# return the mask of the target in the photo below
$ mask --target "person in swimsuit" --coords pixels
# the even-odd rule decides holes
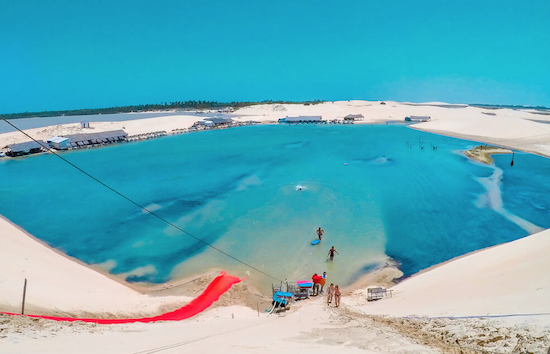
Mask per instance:
[[[335,288],[334,292],[335,302],[336,307],[339,307],[341,295],[341,291],[338,285],[336,285]]]
[[[330,304],[332,301],[334,294],[335,289],[333,284],[332,282],[328,288],[327,305],[331,305]]]
[[[320,226],[316,232],[320,241],[322,240],[322,236],[324,233],[324,231]]]
[[[333,261],[335,253],[338,254],[339,254],[335,249],[333,245],[332,247],[329,251],[327,257],[330,257],[330,260]]]

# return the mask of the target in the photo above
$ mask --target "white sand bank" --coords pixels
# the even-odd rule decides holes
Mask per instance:
[[[191,298],[178,296],[156,297],[141,294],[118,282],[54,251],[5,219],[0,216],[0,288],[0,311],[20,313],[21,308],[24,278],[28,279],[25,314],[60,315],[67,313],[72,315],[100,317],[125,317],[158,314],[183,306]]]
[[[249,353],[298,353],[311,350],[317,353],[332,353],[336,350],[340,353],[393,353],[424,354],[438,353],[397,333],[364,326],[365,321],[357,322],[341,315],[332,308],[328,308],[320,298],[303,304],[299,310],[295,310],[283,317],[261,313],[259,318],[256,311],[238,306],[213,309],[196,318],[180,322],[147,324],[96,326],[84,324],[75,324],[73,328],[45,321],[31,328],[23,323],[18,323],[22,328],[31,333],[18,333],[13,330],[8,331],[5,339],[0,339],[0,348],[10,353],[30,353],[39,348],[41,353],[96,353],[100,352],[113,353],[228,353],[232,354]]]
[[[90,128],[81,128],[80,123],[72,123],[25,130],[26,133],[37,140],[46,140],[55,136],[60,136],[83,133],[95,133],[122,129],[130,135],[142,134],[157,131],[165,131],[168,133],[175,129],[182,129],[191,127],[193,123],[203,118],[198,115],[172,115],[159,117],[115,122],[90,122]],[[19,131],[0,134],[0,149],[9,144],[24,142],[31,140]],[[11,123],[17,126],[17,120],[10,120]]]
[[[286,116],[305,115],[322,115],[324,120],[340,119],[349,114],[361,114],[366,118],[356,124],[382,123],[389,121],[403,121],[406,116],[430,116],[433,120],[423,123],[415,124],[413,128],[484,142],[503,145],[509,147],[550,156],[550,124],[539,122],[545,117],[527,110],[501,109],[490,110],[462,105],[451,105],[443,103],[409,104],[386,101],[384,106],[379,102],[361,101],[337,101],[307,106],[301,104],[291,105],[258,105],[239,109],[234,113],[245,115],[250,119],[261,121],[275,121]]]
[[[279,119],[287,116],[308,115],[320,115],[325,120],[341,119],[349,114],[363,114],[364,120],[355,124],[385,123],[391,121],[404,121],[405,117],[413,115],[424,115],[432,117],[432,121],[414,125],[414,128],[503,146],[540,154],[550,156],[550,124],[541,122],[549,119],[546,115],[537,114],[529,110],[499,109],[485,109],[463,105],[456,105],[434,102],[419,104],[385,101],[383,106],[380,101],[368,101],[353,100],[328,102],[313,105],[295,104],[269,104],[255,105],[239,109],[234,113],[240,121],[254,120],[265,123],[275,123]],[[68,124],[25,130],[32,138],[45,140],[57,135],[76,134],[82,132],[98,132],[121,129],[132,135],[164,130],[170,132],[174,129],[188,128],[195,122],[203,118],[201,115],[192,114],[188,115],[177,115],[117,122],[90,122],[91,129],[82,129],[79,124]],[[29,138],[18,132],[0,134],[0,148],[13,143],[29,141]],[[11,120],[16,125],[18,120]]]
[[[447,319],[399,319],[388,317],[381,318],[359,314],[345,303],[339,308],[327,307],[323,298],[295,304],[288,314],[267,316],[265,312],[259,313],[246,307],[234,306],[212,309],[194,318],[185,321],[148,324],[109,325],[101,326],[83,323],[66,324],[50,321],[0,317],[0,351],[12,353],[35,353],[38,349],[42,353],[84,353],[111,352],[132,354],[173,353],[227,353],[231,354],[250,353],[298,353],[310,350],[320,353],[400,353],[414,354],[421,353],[545,353],[550,343],[550,316],[531,318],[514,318],[510,320],[476,319],[453,320]]]
[[[456,259],[410,278],[393,287],[393,297],[375,302],[365,303],[366,290],[357,291],[354,297],[357,304],[362,311],[371,314],[383,314],[395,316],[471,316],[550,313],[550,276],[548,272],[550,268],[550,229],[515,241],[490,248]]]

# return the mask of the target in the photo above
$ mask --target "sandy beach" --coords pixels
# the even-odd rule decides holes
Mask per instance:
[[[453,105],[435,102],[419,104],[384,101],[383,105],[378,101],[352,101],[326,102],[314,105],[292,104],[261,104],[242,108],[234,112],[235,120],[244,122],[251,120],[267,124],[277,123],[278,119],[288,116],[296,116],[321,115],[323,120],[341,120],[348,114],[362,114],[365,120],[358,121],[354,124],[385,124],[389,122],[403,122],[406,116],[430,116],[432,121],[414,124],[412,128],[444,135],[472,140],[550,157],[550,116],[534,113],[530,110],[518,110],[506,108],[486,109],[464,105]],[[27,130],[26,133],[40,141],[58,135],[76,134],[80,132],[99,132],[122,129],[130,135],[134,135],[163,130],[168,133],[175,129],[183,129],[191,127],[193,123],[204,118],[192,112],[188,114],[164,117],[140,119],[118,122],[90,122],[90,129],[80,127],[79,123],[52,126]],[[0,147],[30,140],[19,132],[0,134]],[[17,125],[17,119],[11,122]]]
[[[464,152],[465,155],[470,158],[475,160],[489,165],[494,163],[494,158],[493,160],[492,155],[501,154],[512,154],[513,152],[508,149],[499,148],[495,147],[490,147],[483,145],[481,145],[474,148]]]
[[[430,268],[393,286],[393,280],[402,275],[396,268],[385,268],[366,276],[345,291],[341,308],[327,307],[324,296],[294,304],[286,314],[268,316],[265,311],[270,302],[244,281],[225,294],[216,305],[192,319],[173,323],[113,325],[72,324],[0,315],[0,352],[13,353],[41,352],[46,353],[95,353],[99,351],[133,353],[186,353],[191,351],[241,353],[297,352],[307,350],[327,353],[336,350],[343,353],[476,353],[485,351],[499,353],[546,353],[550,345],[550,263],[550,229],[521,239],[475,252]],[[192,279],[146,289],[131,286],[52,249],[6,219],[0,216],[0,312],[20,312],[23,281],[28,280],[26,313],[115,318],[157,315],[181,307],[202,291],[218,271],[214,269]],[[414,129],[466,139],[550,157],[550,118],[528,110],[490,109],[433,102],[422,104],[370,101],[336,101],[312,105],[292,104],[255,105],[235,111],[238,121],[254,121],[269,124],[287,116],[320,115],[326,120],[342,119],[349,114],[362,114],[365,119],[354,124],[383,124],[403,120],[408,116],[431,116],[431,121],[412,125]],[[200,115],[183,115],[118,122],[90,122],[94,132],[123,129],[130,135],[187,128],[200,119]],[[83,130],[78,123],[32,129],[26,132],[36,139],[46,139],[56,135],[74,134]],[[373,302],[366,302],[367,287],[373,285],[391,286],[393,297]],[[22,133],[0,133],[0,147],[28,140]]]

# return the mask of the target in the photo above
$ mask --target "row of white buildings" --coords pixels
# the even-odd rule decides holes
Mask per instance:
[[[279,119],[279,123],[295,124],[304,123],[325,123],[328,121],[323,121],[321,116],[293,116],[291,117],[287,116],[287,117]],[[405,121],[410,122],[426,122],[431,120],[431,116],[410,116],[405,118]],[[342,118],[344,122],[364,121],[364,116],[361,114],[350,114]]]

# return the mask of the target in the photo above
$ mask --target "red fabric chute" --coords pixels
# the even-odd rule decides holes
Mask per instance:
[[[82,318],[59,317],[31,315],[23,315],[32,318],[40,318],[58,321],[69,321],[67,322],[80,321],[101,324],[115,324],[141,322],[145,323],[159,321],[177,321],[189,318],[207,309],[214,302],[218,300],[220,296],[230,289],[232,285],[238,283],[243,280],[237,277],[229,275],[223,270],[208,286],[203,293],[186,305],[172,312],[153,317],[134,319],[104,319]],[[0,312],[7,315],[21,315],[19,314]]]

